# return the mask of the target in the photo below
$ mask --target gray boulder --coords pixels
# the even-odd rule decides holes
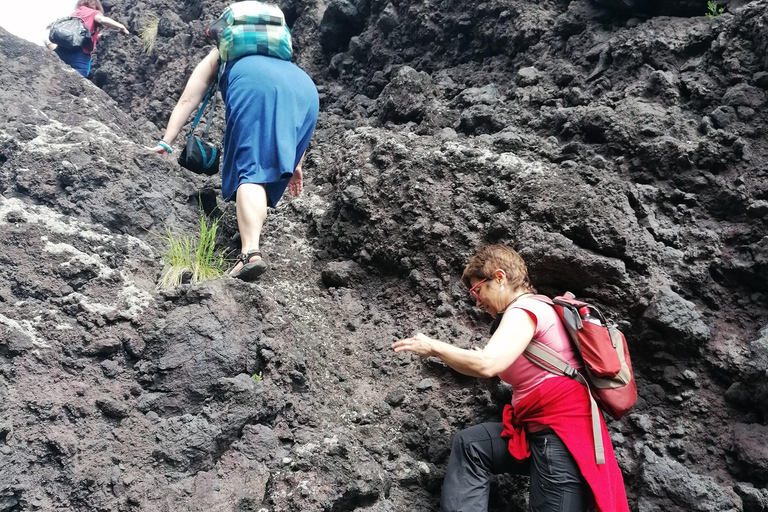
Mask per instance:
[[[383,89],[377,100],[377,104],[382,121],[392,121],[398,123],[419,122],[426,116],[430,101],[434,96],[434,88],[430,76],[424,72],[419,72],[408,66],[403,66],[389,83]]]
[[[652,299],[648,307],[642,315],[652,325],[659,328],[668,335],[667,343],[672,347],[682,350],[701,347],[709,341],[711,335],[710,330],[704,321],[696,306],[691,302],[683,298],[668,287],[663,287]]]

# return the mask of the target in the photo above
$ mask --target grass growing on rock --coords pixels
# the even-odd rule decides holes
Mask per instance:
[[[215,219],[209,222],[204,213],[200,213],[199,232],[196,237],[191,237],[185,234],[175,234],[169,226],[165,235],[158,235],[167,242],[167,249],[163,256],[166,264],[157,286],[160,289],[169,289],[179,285],[183,282],[187,281],[193,284],[212,279],[223,275],[229,263],[224,250],[216,248],[215,242],[219,220]]]
[[[724,13],[725,7],[719,7],[715,0],[709,0],[707,4],[707,10],[706,17],[710,20],[719,15]]]
[[[153,51],[157,40],[159,19],[156,15],[150,15],[146,20],[141,30],[140,34],[142,41],[144,54],[150,55]]]

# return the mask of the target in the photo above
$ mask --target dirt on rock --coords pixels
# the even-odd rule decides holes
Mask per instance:
[[[418,331],[466,347],[486,342],[489,319],[475,308],[459,278],[467,258],[483,243],[507,243],[522,252],[538,291],[552,295],[569,290],[601,305],[626,333],[638,382],[639,403],[623,420],[608,422],[633,512],[768,511],[768,457],[764,444],[768,411],[768,137],[765,132],[768,95],[768,0],[722,2],[726,12],[708,19],[706,2],[636,2],[628,0],[489,0],[472,6],[452,0],[289,0],[281,3],[294,37],[295,60],[318,83],[322,112],[305,163],[306,189],[270,213],[262,242],[271,270],[253,284],[225,278],[158,292],[166,227],[194,234],[201,211],[221,217],[220,247],[238,250],[233,205],[222,203],[219,177],[199,177],[145,150],[155,143],[194,66],[211,47],[203,32],[227,4],[216,1],[104,1],[105,10],[137,34],[156,15],[159,20],[154,50],[143,53],[141,38],[103,34],[89,82],[42,48],[0,31],[0,324],[0,512],[64,510],[101,511],[436,511],[453,433],[478,421],[497,421],[511,391],[494,380],[480,381],[459,375],[437,360],[393,354],[390,343]],[[489,510],[527,510],[525,478],[495,478]],[[212,132],[221,137],[224,109],[219,109]]]

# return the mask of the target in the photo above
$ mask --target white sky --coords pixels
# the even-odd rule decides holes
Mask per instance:
[[[68,15],[73,11],[77,0],[0,0],[0,25],[9,32],[37,44],[42,45],[46,34],[45,27],[54,20]]]

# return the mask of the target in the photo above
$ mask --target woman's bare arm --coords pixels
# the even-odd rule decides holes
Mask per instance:
[[[104,15],[99,13],[94,16],[94,20],[97,24],[102,25],[108,28],[111,28],[119,30],[125,34],[129,34],[129,32],[123,24],[116,21]]]
[[[510,366],[523,352],[531,340],[535,331],[535,323],[525,311],[518,309],[511,309],[504,314],[498,328],[485,347],[481,350],[466,350],[435,339],[430,338],[421,333],[407,339],[401,340],[393,344],[393,349],[397,352],[406,351],[415,353],[422,356],[436,356],[457,371],[467,375],[484,378],[490,378],[496,376]]]
[[[163,141],[170,145],[174,142],[192,113],[198,108],[212,82],[216,78],[219,54],[218,49],[214,49],[198,64],[191,75],[179,100],[170,117],[164,136]]]

